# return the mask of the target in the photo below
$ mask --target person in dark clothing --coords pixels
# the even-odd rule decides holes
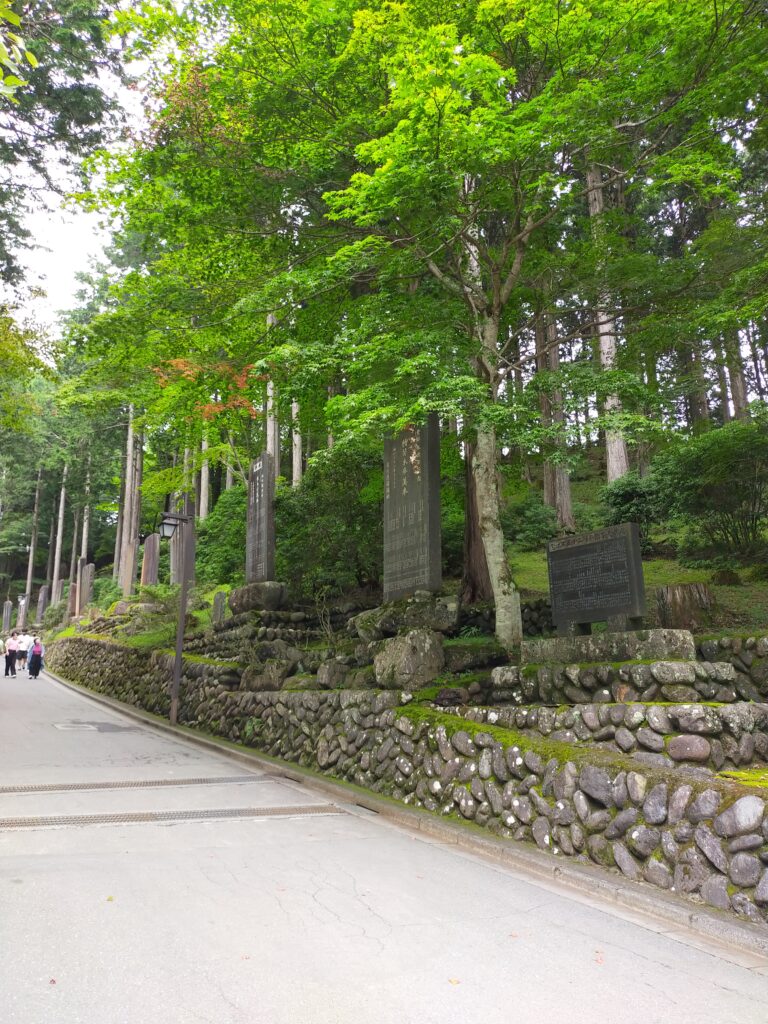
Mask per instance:
[[[5,647],[5,676],[8,677],[9,675],[16,676],[16,665],[19,645],[18,640],[18,635],[15,630],[7,641]]]
[[[28,651],[28,668],[30,677],[36,679],[38,676],[43,666],[44,651],[44,647],[39,637],[35,637],[33,642]]]

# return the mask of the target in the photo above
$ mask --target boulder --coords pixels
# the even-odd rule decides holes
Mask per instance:
[[[425,629],[415,629],[402,636],[398,636],[384,642],[383,649],[374,657],[374,670],[377,683],[385,688],[411,691],[427,685],[439,676],[445,665],[442,637],[439,633]]]
[[[403,629],[418,629],[450,634],[458,629],[460,608],[457,596],[451,595],[427,594],[426,592],[409,599],[390,603],[363,612],[349,620],[348,630],[367,642],[395,636]]]
[[[283,605],[287,596],[285,584],[273,581],[268,581],[248,584],[229,593],[229,605],[233,614],[238,615],[253,610],[279,610]]]

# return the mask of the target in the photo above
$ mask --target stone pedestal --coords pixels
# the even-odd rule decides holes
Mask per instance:
[[[146,538],[144,542],[141,576],[141,586],[153,586],[158,584],[160,545],[160,535],[155,532]]]
[[[411,427],[394,438],[385,441],[384,466],[384,601],[388,602],[412,595],[418,591],[438,591],[441,586],[440,483],[440,442],[438,418],[433,413],[423,427]]]

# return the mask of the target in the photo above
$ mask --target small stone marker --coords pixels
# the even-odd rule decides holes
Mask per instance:
[[[154,533],[146,537],[143,548],[143,555],[141,575],[141,586],[157,585],[159,576],[160,534]]]
[[[224,591],[218,591],[214,596],[212,614],[212,620],[213,624],[220,624],[225,619],[227,596]]]
[[[261,456],[252,462],[249,470],[246,551],[246,584],[270,581],[274,579],[275,569],[275,543],[274,498],[275,488],[274,459],[270,453],[264,452]]]
[[[550,541],[547,552],[553,624],[561,635],[570,631],[589,633],[593,622],[606,620],[610,629],[640,628],[645,610],[645,597],[638,524],[626,523],[606,529]]]
[[[13,602],[9,599],[5,601],[3,608],[3,623],[2,628],[4,633],[9,633],[11,626],[11,620],[13,609]]]
[[[42,622],[43,617],[48,606],[48,585],[43,585],[39,591],[37,609],[37,615],[36,619],[38,623]]]
[[[80,599],[79,605],[81,612],[93,599],[93,588],[96,568],[94,563],[87,563],[83,569]]]
[[[424,426],[407,428],[395,438],[385,440],[384,463],[384,602],[412,595],[417,590],[438,591],[441,586],[440,483],[440,447],[439,424],[437,414],[431,414]]]
[[[27,611],[29,602],[27,595],[20,595],[18,598],[18,607],[16,623],[18,629],[26,628]]]

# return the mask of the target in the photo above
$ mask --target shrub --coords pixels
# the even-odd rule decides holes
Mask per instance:
[[[541,548],[557,534],[557,512],[549,506],[545,505],[540,495],[534,491],[529,491],[523,500],[507,507],[501,514],[502,528],[506,538],[515,543],[520,549],[531,551]]]
[[[607,525],[616,525],[628,522],[637,522],[639,526],[641,545],[644,551],[649,549],[649,535],[651,526],[660,521],[661,507],[657,480],[652,476],[641,477],[633,471],[602,488],[600,497]]]
[[[198,524],[195,566],[197,582],[210,584],[225,583],[239,585],[244,581],[247,514],[247,492],[241,484],[222,493],[209,515]]]
[[[42,627],[44,631],[49,632],[57,628],[64,622],[67,612],[67,600],[62,601],[49,605],[44,613],[42,621]]]
[[[98,577],[94,579],[92,604],[96,605],[100,609],[105,610],[122,597],[122,591],[117,582],[110,576],[108,577]]]
[[[277,538],[277,577],[287,582],[295,594],[315,598],[336,595],[348,590],[378,585],[382,575],[383,547],[382,525],[383,473],[380,453],[359,452],[340,446],[317,455],[308,468],[300,487],[280,489],[276,498]]]
[[[753,420],[735,422],[679,444],[654,462],[653,473],[664,512],[684,517],[690,528],[698,531],[704,546],[708,544],[720,552],[744,556],[760,550],[763,545],[762,533],[768,521],[768,428],[762,416]]]

